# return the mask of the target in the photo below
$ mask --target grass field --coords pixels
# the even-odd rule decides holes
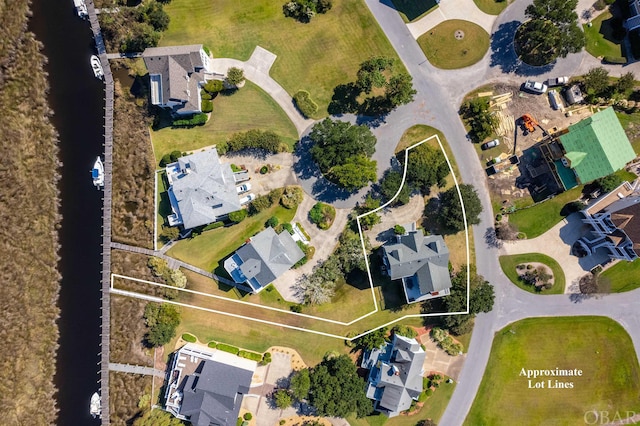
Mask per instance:
[[[610,412],[640,411],[640,372],[633,344],[627,332],[616,322],[606,317],[558,317],[526,319],[507,326],[496,334],[489,361],[472,407],[465,422],[466,425],[571,425],[584,424],[585,411],[604,410]],[[545,389],[530,389],[527,377],[520,375],[521,369],[556,369],[580,369],[584,373],[579,377],[547,377],[532,379],[532,383],[541,382],[545,383]],[[573,382],[573,388],[549,389],[548,381]]]
[[[629,114],[622,112],[616,112],[616,116],[617,116],[627,135],[637,155],[640,155],[640,112]]]
[[[241,223],[228,227],[223,227],[205,232],[193,238],[189,238],[179,241],[168,251],[168,255],[209,271],[213,271],[219,266],[219,262],[239,248],[246,240],[265,228],[265,222],[272,216],[278,217],[280,223],[289,223],[294,217],[296,210],[284,208],[278,204],[255,215],[247,218]]]
[[[483,58],[489,47],[490,37],[484,29],[476,24],[468,21],[458,20],[448,20],[443,22],[419,37],[417,41],[430,63],[436,67],[443,69],[457,69],[466,67],[475,64]],[[455,36],[457,30],[463,31],[464,35],[462,39],[458,40]]]
[[[611,292],[617,293],[630,291],[640,287],[640,260],[636,260],[632,262],[622,261],[604,271],[601,275],[603,278],[607,278],[611,283]]]
[[[214,109],[208,122],[204,125],[186,129],[166,127],[156,131],[151,131],[151,137],[157,166],[162,156],[174,150],[189,151],[223,142],[235,133],[253,129],[270,130],[281,136],[284,142],[292,147],[298,140],[297,130],[286,114],[274,100],[265,92],[257,86],[250,82],[246,82],[245,86],[231,95],[218,95],[213,101]]]
[[[334,0],[332,9],[325,14],[316,15],[308,25],[283,16],[282,2],[267,0],[248,0],[239,2],[232,0],[184,0],[168,4],[165,8],[172,21],[160,42],[162,46],[201,43],[210,49],[214,57],[227,57],[247,61],[257,44],[278,56],[269,74],[291,95],[302,89],[307,90],[319,107],[318,115],[324,115],[336,86],[354,80],[360,63],[372,56],[381,55],[396,58],[398,57],[363,1],[359,0]]]
[[[416,21],[433,11],[437,6],[436,0],[392,0],[393,4],[405,23]]]
[[[485,13],[492,15],[499,15],[513,0],[474,0],[474,2],[479,9]]]
[[[586,51],[595,57],[611,56],[616,57],[623,57],[621,40],[616,40],[613,36],[613,29],[611,24],[613,17],[609,11],[606,11],[591,21],[593,26],[583,25],[586,41]]]
[[[553,198],[530,208],[519,210],[509,215],[509,222],[517,226],[518,230],[524,233],[529,239],[537,237],[550,229],[563,219],[560,212],[564,205],[579,198],[582,190],[582,185],[564,192]]]
[[[431,419],[437,424],[447,406],[456,386],[455,382],[450,384],[443,381],[439,388],[434,391],[433,395],[426,400],[422,409],[416,414],[409,416],[402,415],[390,419],[382,414],[357,419],[353,416],[348,417],[347,420],[351,426],[379,426],[383,425],[390,426],[415,426],[420,420]]]
[[[564,273],[560,265],[553,259],[543,254],[537,253],[527,253],[529,254],[511,255],[500,256],[499,261],[502,269],[505,274],[515,285],[524,290],[536,294],[563,294],[565,286],[565,278]],[[528,263],[533,262],[542,263],[548,266],[552,270],[554,277],[554,284],[551,289],[538,292],[530,285],[526,285],[519,279],[516,268],[517,264]]]

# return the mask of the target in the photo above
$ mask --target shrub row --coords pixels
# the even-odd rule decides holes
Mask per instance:
[[[196,336],[193,335],[189,333],[185,333],[181,335],[182,340],[192,343],[195,343],[197,340]]]
[[[271,207],[275,203],[280,202],[283,207],[290,209],[296,208],[303,199],[303,193],[301,188],[296,186],[286,186],[288,187],[274,189],[269,194],[258,196],[249,204],[249,210],[251,214],[256,214]]]
[[[230,139],[225,142],[217,144],[217,149],[220,155],[229,152],[235,152],[246,149],[262,149],[271,153],[290,152],[289,146],[283,143],[279,135],[271,131],[263,131],[255,129],[245,132],[233,134]]]
[[[234,346],[222,343],[217,343],[216,346],[217,349],[226,352],[236,355],[240,352],[240,349]]]
[[[297,107],[303,115],[307,118],[311,118],[316,113],[318,109],[318,105],[310,98],[309,92],[301,90],[295,94],[293,98]]]
[[[219,228],[224,226],[224,222],[220,221],[219,221],[208,224],[204,227],[202,231],[207,231]]]
[[[196,114],[189,118],[174,120],[172,124],[173,127],[191,127],[205,124],[207,120],[207,115],[204,113]]]
[[[612,64],[625,64],[627,63],[627,59],[625,57],[605,56],[603,59],[605,63]]]
[[[211,113],[213,110],[213,103],[211,100],[203,99],[201,103],[201,108],[203,113]]]
[[[239,350],[238,356],[258,362],[259,362],[263,359],[263,355],[258,353],[243,350]]]

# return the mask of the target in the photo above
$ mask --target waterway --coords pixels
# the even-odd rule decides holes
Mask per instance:
[[[79,19],[74,13],[72,0],[33,0],[32,6],[33,16],[28,27],[44,45],[44,53],[48,59],[46,70],[49,75],[50,91],[47,98],[54,113],[52,121],[60,136],[60,159],[63,165],[60,184],[61,198],[62,227],[60,232],[61,256],[59,267],[62,277],[59,305],[61,310],[59,323],[60,335],[55,382],[59,392],[56,397],[59,410],[58,425],[88,425],[99,424],[89,416],[89,403],[91,395],[99,389],[100,315],[101,227],[101,193],[93,187],[89,173],[97,156],[102,154],[103,128],[104,84],[93,77],[89,62],[90,55],[94,53],[93,39],[88,22]]]

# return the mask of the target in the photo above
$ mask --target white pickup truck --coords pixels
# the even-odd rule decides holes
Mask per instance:
[[[559,86],[563,85],[569,82],[569,77],[565,76],[560,76],[562,77],[552,78],[548,79],[546,83],[548,87]]]

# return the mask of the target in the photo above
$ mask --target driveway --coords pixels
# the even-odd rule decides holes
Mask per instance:
[[[277,425],[280,417],[287,417],[295,415],[296,411],[293,407],[285,410],[281,410],[271,406],[271,402],[269,396],[274,389],[288,385],[288,379],[292,371],[291,364],[292,355],[282,352],[272,351],[272,361],[267,367],[266,377],[259,396],[256,402],[256,397],[245,397],[243,401],[243,407],[253,412],[256,420],[256,426],[270,426]]]
[[[350,210],[346,209],[336,209],[336,217],[332,226],[327,230],[321,230],[309,220],[308,214],[316,201],[305,193],[302,203],[298,207],[293,222],[300,223],[311,239],[310,243],[315,249],[314,257],[304,265],[296,269],[290,269],[274,281],[273,284],[278,290],[284,300],[295,303],[303,303],[302,295],[296,293],[294,289],[296,281],[304,274],[311,274],[315,266],[327,259],[334,250],[338,243],[339,237],[346,225]]]
[[[578,240],[588,230],[588,226],[583,224],[579,213],[573,213],[544,234],[536,238],[525,240],[512,241],[504,243],[501,253],[506,255],[529,253],[542,253],[556,260],[563,269],[566,280],[565,293],[578,293],[579,289],[577,285],[580,278],[606,259],[600,253],[582,258],[571,255],[571,248],[574,242]]]
[[[448,355],[444,350],[440,349],[434,341],[430,338],[428,333],[420,336],[420,342],[424,345],[426,354],[425,361],[423,365],[425,376],[436,373],[446,375],[451,377],[457,382],[466,358],[466,354],[455,356]]]
[[[396,207],[388,207],[378,212],[381,217],[381,222],[377,224],[367,231],[365,231],[365,235],[369,238],[374,247],[378,246],[389,240],[394,233],[393,228],[396,225],[404,225],[415,222],[419,222],[424,212],[425,204],[424,199],[421,195],[415,194],[410,199],[408,204]]]
[[[482,27],[487,33],[491,34],[494,23],[497,17],[483,12],[478,8],[473,0],[449,0],[440,2],[439,6],[431,12],[419,20],[406,25],[414,38],[417,38],[442,22],[449,20],[456,19],[470,21]]]
[[[263,151],[256,151],[255,155],[244,152],[241,154],[234,153],[226,154],[222,157],[223,161],[234,164],[239,167],[244,166],[248,172],[252,189],[249,191],[258,195],[265,195],[274,189],[281,188],[288,185],[297,185],[298,183],[293,168],[293,157],[291,153],[284,153],[265,155]],[[264,174],[259,173],[260,168],[267,164],[274,166],[271,172]]]

